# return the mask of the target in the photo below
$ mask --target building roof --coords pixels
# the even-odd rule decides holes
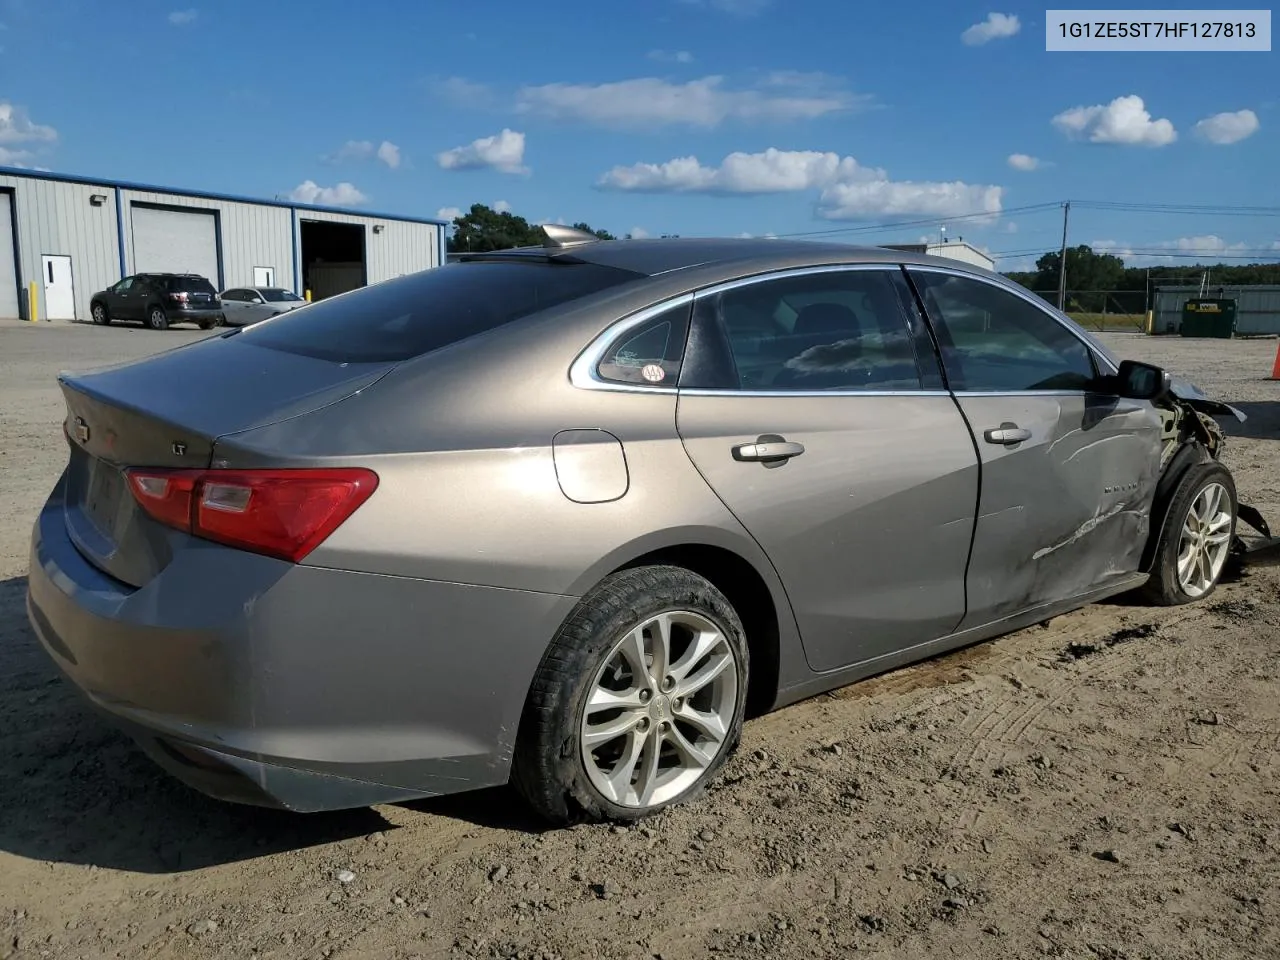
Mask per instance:
[[[371,211],[361,209],[319,205],[285,200],[267,199],[205,191],[193,190],[132,182],[57,173],[20,168],[0,166],[0,175],[101,187],[105,188],[167,194],[211,200],[233,202],[300,210],[333,213],[370,219],[376,219],[445,226],[451,222],[435,218],[427,218]]]

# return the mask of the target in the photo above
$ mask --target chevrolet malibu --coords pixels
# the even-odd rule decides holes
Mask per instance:
[[[369,287],[123,366],[62,379],[70,460],[33,529],[28,611],[43,648],[81,691],[177,778],[220,799],[309,811],[358,806],[510,783],[550,821],[636,819],[697,795],[739,743],[745,712],[758,713],[906,664],[1006,633],[1130,590],[1159,605],[1208,597],[1236,548],[1237,501],[1214,417],[1235,413],[1150,365],[1117,361],[1065,316],[1001,276],[961,263],[883,249],[769,240],[601,240],[550,226],[544,246],[488,254]]]

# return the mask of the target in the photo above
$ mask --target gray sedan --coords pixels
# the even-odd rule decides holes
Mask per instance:
[[[1174,605],[1210,596],[1238,542],[1236,496],[1214,417],[1235,414],[1149,365],[1117,361],[1065,316],[1003,277],[966,264],[896,251],[772,240],[604,240],[549,226],[546,246],[482,255],[374,286],[127,366],[63,378],[70,462],[34,526],[29,587],[29,615],[46,652],[92,701],[179,779],[220,798],[311,812],[512,783],[549,820],[635,819],[698,794],[739,742],[744,718],[886,670],[1006,633],[1118,593]]]
[[[241,287],[229,289],[220,294],[223,310],[224,324],[230,326],[245,326],[306,305],[308,301],[289,290],[275,287]]]

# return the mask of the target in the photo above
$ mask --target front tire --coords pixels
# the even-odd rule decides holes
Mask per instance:
[[[168,329],[169,323],[167,316],[162,307],[155,306],[148,309],[147,320],[147,325],[150,329],[160,331]]]
[[[111,321],[109,314],[104,304],[100,303],[93,303],[91,307],[91,312],[92,322],[97,325],[109,325]]]
[[[1166,522],[1156,549],[1150,579],[1142,589],[1142,594],[1149,602],[1162,606],[1174,606],[1202,600],[1213,593],[1229,560],[1236,526],[1237,496],[1233,478],[1227,469],[1216,461],[1196,465],[1188,469],[1171,502]]]
[[[581,600],[545,653],[529,694],[513,764],[513,783],[538,814],[559,825],[582,820],[636,820],[698,796],[740,742],[750,661],[741,621],[726,597],[708,580],[681,567],[655,566],[623,570],[605,579]]]

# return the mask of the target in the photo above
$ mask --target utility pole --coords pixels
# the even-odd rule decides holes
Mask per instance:
[[[1068,200],[1063,206],[1064,211],[1063,232],[1061,251],[1058,299],[1058,310],[1065,311],[1066,281],[1067,241],[1068,220],[1070,204]]]

